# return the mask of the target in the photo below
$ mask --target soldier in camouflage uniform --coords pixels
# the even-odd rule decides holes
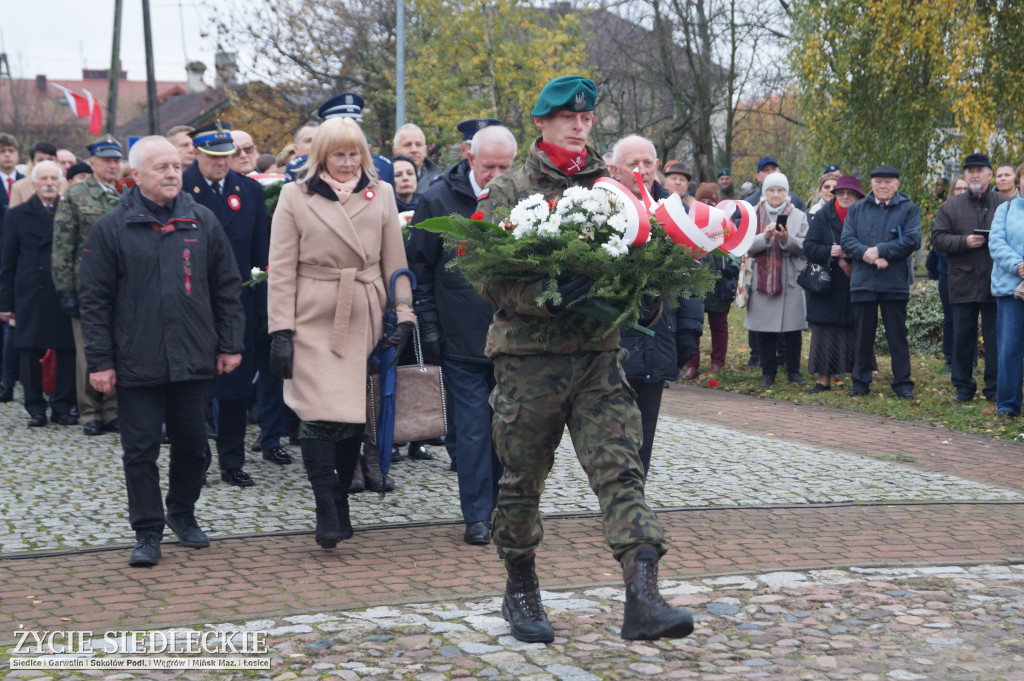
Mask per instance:
[[[485,354],[494,361],[496,386],[489,400],[494,411],[493,440],[504,469],[492,523],[492,538],[509,574],[502,610],[517,640],[549,643],[554,637],[542,605],[535,570],[535,554],[543,535],[538,502],[566,425],[578,457],[601,504],[605,538],[624,571],[627,599],[621,635],[629,640],[687,636],[693,629],[691,614],[668,606],[657,590],[657,561],[666,551],[666,538],[644,498],[644,471],[638,453],[642,435],[640,414],[621,366],[623,355],[616,330],[597,342],[569,316],[557,335],[545,341],[534,340],[517,327],[528,315],[559,316],[568,303],[585,296],[594,282],[583,277],[557,279],[561,304],[536,304],[549,280],[476,286],[483,297],[499,308],[489,329]],[[490,181],[478,207],[489,220],[497,207],[510,209],[520,200],[538,192],[548,200],[558,199],[569,186],[590,186],[609,172],[597,151],[586,146],[598,93],[593,82],[579,76],[563,76],[545,85],[532,114],[543,136],[532,145],[526,163]]]
[[[120,202],[119,194],[113,186],[119,176],[123,155],[119,143],[109,135],[104,135],[88,147],[91,154],[89,162],[93,172],[84,182],[71,186],[60,200],[55,214],[52,253],[52,275],[62,311],[71,317],[76,347],[76,385],[79,416],[84,423],[83,432],[87,435],[98,435],[105,431],[118,431],[116,392],[98,393],[90,385],[85,357],[78,302],[79,270],[83,247],[96,221]]]

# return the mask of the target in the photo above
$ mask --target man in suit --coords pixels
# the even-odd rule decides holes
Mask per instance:
[[[263,193],[259,183],[229,169],[229,157],[236,152],[230,132],[230,124],[219,121],[190,133],[196,150],[196,160],[183,174],[183,191],[213,212],[227,234],[242,281],[249,280],[251,268],[266,269],[269,247],[269,232]],[[241,299],[245,314],[244,347],[241,364],[236,371],[218,376],[210,384],[210,394],[217,402],[217,432],[216,441],[222,481],[242,488],[256,484],[244,470],[247,404],[252,392],[252,380],[255,374],[254,336],[257,317],[266,318],[266,285],[259,284],[242,288]],[[291,462],[285,453],[281,460],[273,461],[282,464]]]
[[[30,177],[24,177],[13,184],[10,191],[8,209],[26,202],[36,196],[36,189]],[[57,151],[56,146],[48,142],[39,142],[31,147],[29,151],[29,164],[26,172],[30,173],[35,166],[45,160],[56,161],[57,157]],[[63,195],[68,183],[62,173],[59,184],[59,195]]]
[[[15,137],[7,133],[0,133],[0,228],[1,230],[8,207],[11,191],[15,182],[24,177],[16,168],[19,157],[19,143]],[[10,402],[13,398],[14,384],[18,377],[19,356],[14,346],[14,330],[5,322],[0,325],[0,345],[2,345],[2,374],[0,374],[0,402]]]

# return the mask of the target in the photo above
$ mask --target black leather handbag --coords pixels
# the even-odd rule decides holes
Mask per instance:
[[[808,263],[800,273],[797,278],[797,283],[808,292],[821,295],[829,292],[832,284],[831,261],[828,265],[822,265],[818,263]]]

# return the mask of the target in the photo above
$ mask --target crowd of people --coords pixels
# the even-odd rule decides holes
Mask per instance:
[[[831,391],[835,375],[852,374],[851,397],[870,392],[879,312],[885,325],[896,396],[914,398],[905,316],[921,237],[921,211],[899,187],[899,171],[887,165],[870,171],[870,190],[835,164],[827,166],[806,205],[771,156],[758,161],[756,183],[736,187],[728,167],[697,187],[683,162],[660,163],[653,142],[636,134],[622,138],[604,158],[587,144],[599,93],[590,79],[563,75],[544,86],[530,115],[540,134],[517,165],[518,140],[498,119],[474,118],[461,122],[461,160],[444,170],[430,160],[423,130],[411,123],[397,129],[390,159],[372,151],[359,124],[365,101],[353,92],[331,97],[278,155],[260,154],[252,135],[220,120],[198,129],[182,126],[136,141],[126,153],[112,136],[91,143],[87,164],[45,142],[28,150],[29,177],[18,173],[19,141],[0,132],[0,321],[4,322],[0,400],[10,402],[20,380],[30,427],[82,425],[83,434],[120,433],[131,524],[138,541],[128,560],[133,567],[157,565],[165,526],[188,548],[210,546],[193,512],[215,455],[221,481],[242,488],[256,484],[245,470],[247,451],[280,466],[293,462],[283,442],[294,436],[312,492],[318,546],[330,549],[353,536],[349,493],[393,488],[366,433],[368,356],[375,346],[404,351],[416,326],[425,361],[443,366],[451,406],[445,444],[457,475],[466,544],[495,544],[509,574],[502,611],[520,641],[550,641],[553,635],[541,602],[534,557],[544,534],[538,502],[566,426],[601,505],[605,538],[622,566],[627,593],[624,638],[684,637],[693,629],[690,613],[669,607],[657,592],[657,561],[669,547],[643,495],[665,382],[699,375],[704,316],[710,326],[712,374],[725,367],[730,309],[743,306],[752,362],[769,388],[783,363],[789,381],[802,385],[802,331],[811,325],[809,371],[818,377],[809,392]],[[449,265],[458,252],[416,224],[452,214],[493,216],[533,193],[556,201],[566,189],[611,176],[635,194],[717,205],[725,199],[753,203],[757,232],[745,257],[705,256],[718,280],[701,298],[650,296],[643,319],[654,336],[626,330],[590,337],[565,309],[589,293],[593,280],[569,276],[475,286]],[[1024,358],[1024,290],[1024,168],[993,167],[987,155],[971,154],[939,211],[931,241],[941,255],[950,326],[948,359],[957,402],[974,399],[979,317],[985,346],[984,395],[1006,416],[1019,416]],[[522,321],[538,315],[559,320],[555,336],[540,340],[522,332]],[[167,503],[161,497],[157,463],[162,442],[171,444]],[[260,184],[284,183],[271,216]],[[396,302],[397,327],[384,335],[382,321],[389,297]],[[256,443],[246,443],[246,424],[253,417],[261,429]],[[413,460],[433,456],[415,441],[407,450]],[[418,284],[400,276],[388,291],[393,273],[409,267]],[[559,304],[537,299],[554,286]]]

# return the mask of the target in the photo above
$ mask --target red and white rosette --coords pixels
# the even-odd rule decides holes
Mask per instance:
[[[602,177],[595,181],[593,188],[605,191],[619,199],[620,203],[624,208],[624,214],[627,219],[627,225],[623,238],[630,246],[639,245],[648,241],[650,234],[650,224],[647,208],[636,197],[633,192],[617,181],[608,177]]]
[[[735,228],[723,211],[714,206],[695,200],[691,205],[689,215],[696,225],[715,245],[715,250],[719,248],[724,241],[727,234]]]
[[[673,193],[670,197],[656,206],[654,215],[665,230],[666,234],[676,243],[690,250],[694,258],[699,258],[717,248],[716,242],[708,236],[704,232],[687,213],[685,205],[678,194]]]
[[[724,210],[728,220],[732,225],[732,216],[738,212],[739,216],[739,221],[735,231],[725,237],[725,241],[720,245],[720,249],[736,257],[741,257],[746,254],[756,234],[756,216],[755,207],[744,200],[727,200],[718,204],[718,208]]]

